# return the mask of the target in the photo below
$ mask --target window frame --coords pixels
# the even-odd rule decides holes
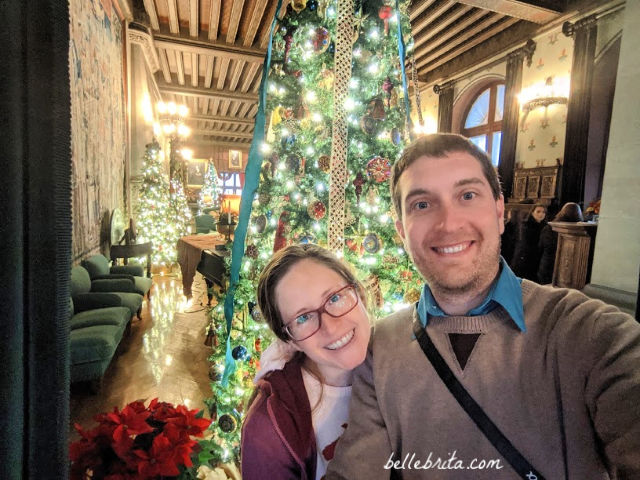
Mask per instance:
[[[486,153],[492,159],[493,143],[493,134],[499,131],[502,132],[502,127],[504,116],[504,107],[503,110],[503,118],[495,122],[495,117],[497,101],[497,92],[499,84],[505,86],[504,80],[496,80],[484,85],[469,101],[463,112],[461,123],[460,133],[465,137],[470,138],[482,135],[486,135]],[[471,109],[479,97],[489,89],[489,110],[486,124],[469,128],[465,128],[466,121]],[[499,144],[496,148],[500,148]]]
[[[235,195],[240,196],[242,192],[243,185],[240,176],[240,172],[220,172],[220,177],[222,181],[222,195]],[[233,179],[233,186],[226,185],[226,182]]]

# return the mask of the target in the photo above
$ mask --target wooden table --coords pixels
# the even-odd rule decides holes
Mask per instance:
[[[118,258],[124,258],[124,264],[126,265],[128,261],[128,258],[146,256],[147,258],[147,277],[151,279],[151,259],[152,245],[151,241],[146,243],[125,245],[112,245],[110,248],[110,254],[111,260],[114,264]]]
[[[208,250],[215,251],[216,245],[225,245],[225,238],[219,234],[215,233],[213,234],[189,235],[180,238],[177,243],[177,258],[181,269],[184,294],[188,297],[192,297],[192,286],[198,264],[200,263],[204,250]]]

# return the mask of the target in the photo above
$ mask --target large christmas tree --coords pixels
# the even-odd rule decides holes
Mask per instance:
[[[226,361],[223,341],[226,331],[221,297],[212,311],[212,322],[218,346],[212,358],[211,375],[214,394],[208,403],[217,422],[212,449],[216,459],[226,461],[238,458],[239,428],[261,351],[271,340],[268,330],[258,319],[259,311],[254,307],[257,278],[273,252],[291,243],[317,243],[326,247],[329,217],[329,194],[334,108],[334,84],[344,73],[334,68],[334,53],[336,49],[337,2],[309,0],[290,6],[273,39],[273,58],[268,79],[268,108],[271,118],[262,167],[239,282],[235,291],[235,314],[231,336],[232,352],[237,368],[226,385],[221,381]],[[344,105],[347,112],[348,129],[346,158],[348,179],[344,188],[346,212],[343,255],[353,266],[371,294],[370,309],[374,316],[384,315],[419,299],[418,278],[394,229],[394,215],[388,183],[392,163],[396,161],[408,136],[406,123],[407,113],[403,99],[397,23],[408,37],[409,25],[405,2],[397,12],[395,6],[384,0],[355,1],[352,37],[352,72]]]
[[[169,181],[163,166],[163,153],[158,142],[154,139],[151,143],[147,144],[143,164],[143,178],[141,187],[139,191],[139,199],[137,213],[138,243],[151,242],[153,246],[151,260],[153,265],[167,265],[176,261],[176,235],[172,224],[168,223],[167,219],[173,217],[173,209],[170,202]]]
[[[198,202],[199,214],[206,208],[220,209],[220,207],[221,181],[217,173],[214,163],[210,161],[207,168],[204,179],[204,183],[200,191]]]

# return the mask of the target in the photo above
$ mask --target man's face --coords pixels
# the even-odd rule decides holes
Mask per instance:
[[[495,199],[478,160],[464,152],[454,152],[442,157],[421,157],[402,173],[397,186],[400,192],[402,220],[396,221],[396,227],[414,263],[433,291],[449,295],[479,293],[490,286],[498,272],[500,248],[500,236],[504,229],[503,217],[504,209],[503,197]]]

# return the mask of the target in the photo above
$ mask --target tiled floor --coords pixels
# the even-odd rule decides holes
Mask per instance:
[[[181,279],[175,275],[154,275],[150,301],[146,297],[143,306],[142,321],[135,318],[132,322],[131,334],[122,340],[119,351],[105,374],[102,389],[97,395],[91,395],[83,384],[72,385],[70,406],[71,426],[76,422],[86,428],[94,426],[93,418],[95,414],[112,410],[115,405],[121,408],[129,402],[140,399],[148,401],[156,397],[163,401],[186,405],[190,408],[205,409],[205,415],[209,416],[202,400],[211,396],[210,382],[208,376],[208,357],[211,353],[211,348],[204,345],[207,316],[205,307],[200,304],[206,304],[205,283],[198,273],[193,285],[193,298],[190,302],[183,296]]]

